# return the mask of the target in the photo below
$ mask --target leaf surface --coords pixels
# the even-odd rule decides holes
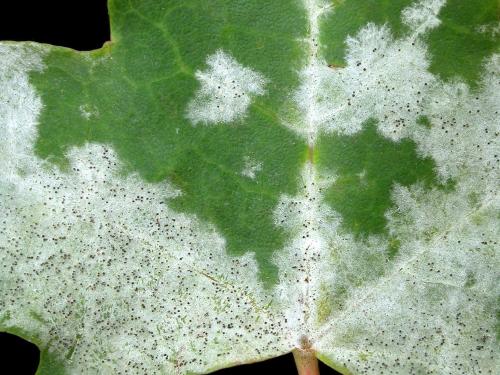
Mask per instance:
[[[298,349],[311,351],[321,360],[345,374],[495,373],[498,368],[499,231],[498,212],[500,78],[499,3],[495,0],[463,2],[451,0],[387,1],[323,0],[243,1],[109,1],[113,40],[96,51],[80,52],[49,45],[1,42],[0,47],[0,215],[3,221],[0,230],[0,328],[34,341],[42,350],[39,374],[205,373],[228,366],[262,360]]]

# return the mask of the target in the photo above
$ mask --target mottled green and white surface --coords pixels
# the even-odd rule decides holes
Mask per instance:
[[[285,354],[308,340],[319,359],[346,374],[496,374],[499,370],[500,235],[498,185],[500,173],[500,3],[496,0],[421,0],[143,1],[109,0],[113,41],[97,51],[84,52],[30,43],[0,42],[0,329],[18,334],[38,344],[43,353],[39,374],[172,374],[199,373]]]

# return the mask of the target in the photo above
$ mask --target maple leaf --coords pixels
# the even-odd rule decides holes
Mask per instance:
[[[36,343],[41,350],[40,374],[202,373],[293,352],[300,374],[317,372],[317,358],[344,374],[494,373],[498,367],[499,230],[498,213],[500,77],[499,6],[497,1],[420,0],[374,1],[361,0],[141,1],[110,0],[109,7],[113,40],[96,51],[84,52],[33,43],[0,43],[0,267],[0,328]]]

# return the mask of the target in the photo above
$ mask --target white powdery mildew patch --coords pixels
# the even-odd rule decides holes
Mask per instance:
[[[306,66],[301,73],[302,80],[302,84],[299,90],[294,96],[294,100],[302,115],[303,121],[299,122],[289,122],[285,120],[284,123],[306,138],[311,145],[315,142],[319,129],[318,125],[318,120],[322,115],[323,108],[319,104],[316,96],[321,90],[321,79],[316,75],[316,71],[321,64],[321,60],[318,58],[320,29],[319,28],[320,21],[331,9],[331,4],[322,0],[304,0],[303,3],[308,16],[309,24],[309,33],[304,42],[308,49],[308,56]]]
[[[421,127],[411,135],[417,143],[422,154],[430,156],[436,161],[438,174],[444,179],[467,178],[474,177],[479,185],[487,186],[496,191],[500,170],[500,158],[499,154],[500,144],[499,136],[500,130],[500,55],[494,54],[485,62],[485,73],[480,84],[480,89],[473,93],[468,86],[460,82],[442,84],[429,91],[430,98],[421,112],[429,118],[431,125],[429,129]]]
[[[284,250],[275,254],[274,261],[279,267],[280,271],[279,285],[276,289],[276,298],[283,304],[290,337],[297,347],[301,347],[301,338],[306,337],[309,341],[312,336],[311,323],[315,319],[314,315],[315,304],[319,298],[320,284],[324,282],[321,277],[321,267],[325,262],[328,233],[335,234],[338,219],[329,208],[320,202],[320,195],[324,188],[328,187],[330,181],[320,181],[317,177],[313,166],[307,162],[302,174],[302,194],[296,197],[282,196],[275,211],[275,221],[276,225],[287,229],[291,239]]]
[[[320,132],[356,133],[368,118],[377,118],[380,133],[394,141],[410,136],[416,143],[420,154],[434,158],[440,180],[454,179],[454,188],[429,190],[418,184],[410,187],[393,186],[394,208],[386,213],[390,236],[400,242],[399,252],[394,259],[387,258],[387,242],[372,236],[366,241],[358,242],[340,232],[335,212],[330,211],[323,229],[310,229],[311,215],[314,228],[318,228],[324,211],[312,202],[322,200],[321,191],[310,202],[307,195],[282,200],[278,216],[295,235],[286,252],[279,254],[281,298],[291,300],[303,310],[288,310],[288,322],[295,322],[291,331],[306,334],[314,349],[325,358],[356,373],[370,374],[391,373],[433,373],[437,374],[482,373],[493,374],[500,365],[495,334],[500,259],[498,252],[499,229],[498,224],[499,201],[497,191],[500,164],[498,139],[500,132],[500,57],[492,55],[485,64],[485,72],[479,89],[473,92],[462,82],[445,83],[428,72],[429,63],[425,45],[420,35],[439,24],[437,17],[443,2],[423,0],[403,11],[402,18],[414,31],[408,36],[395,41],[386,26],[367,25],[354,37],[348,37],[347,67],[333,70],[320,56],[310,59],[302,72],[302,84],[295,96],[295,103],[303,115],[302,122],[291,126],[312,143]],[[430,128],[416,124],[420,115],[430,119]],[[290,271],[283,268],[288,262],[298,266]],[[316,181],[312,170],[306,180]],[[324,300],[329,310],[321,311]],[[302,284],[305,276],[312,283]]]
[[[90,120],[91,118],[99,116],[99,112],[97,108],[94,106],[92,106],[87,104],[83,104],[79,106],[79,109],[81,116],[87,120]]]
[[[258,267],[253,256],[230,257],[226,253],[224,240],[211,226],[202,224],[195,218],[174,212],[168,208],[165,200],[180,194],[167,184],[147,184],[134,174],[124,177],[120,173],[120,165],[114,152],[106,146],[91,144],[71,149],[67,154],[72,171],[63,174],[56,166],[46,164],[34,155],[33,146],[36,136],[36,121],[41,108],[40,100],[28,82],[27,71],[41,68],[41,54],[32,46],[12,46],[0,44],[0,133],[0,216],[2,220],[0,231],[0,317],[2,328],[19,327],[37,337],[43,343],[49,343],[48,350],[66,364],[70,373],[101,374],[198,373],[233,364],[281,354],[291,349],[281,336],[284,324],[281,315],[275,312],[258,279]]]
[[[421,113],[422,103],[430,88],[437,80],[427,71],[429,64],[424,43],[418,36],[428,29],[439,25],[439,21],[436,17],[444,2],[440,0],[428,0],[419,2],[403,11],[403,19],[413,29],[413,33],[405,39],[393,40],[388,26],[378,26],[369,22],[356,36],[349,36],[346,41],[347,47],[346,66],[341,69],[329,66],[328,62],[315,53],[301,72],[302,84],[295,94],[294,101],[303,115],[303,123],[290,126],[313,142],[319,132],[337,132],[352,135],[360,130],[364,121],[370,118],[381,120],[380,129],[390,139],[397,140],[409,135],[411,128]],[[318,18],[327,13],[328,9],[318,5],[324,11],[316,14]],[[317,40],[318,35],[313,35],[312,40]],[[310,23],[318,24],[318,19]]]
[[[500,20],[499,22],[487,24],[484,24],[477,27],[476,31],[480,33],[485,34],[491,37],[492,38],[496,38],[499,34],[500,36]]]
[[[394,191],[395,208],[388,213],[390,233],[401,241],[400,251],[392,269],[372,283],[353,290],[344,310],[332,316],[320,332],[315,348],[337,362],[343,363],[354,372],[374,374],[391,369],[399,373],[434,373],[438,374],[479,373],[493,374],[500,364],[497,354],[498,350],[495,334],[497,298],[500,293],[499,279],[500,259],[498,248],[500,233],[497,220],[500,204],[498,196],[481,183],[473,185],[475,177],[460,180],[453,193],[435,189],[430,192],[418,185],[408,188],[397,186]]]
[[[347,38],[348,51],[346,67],[341,69],[330,68],[326,62],[319,59],[305,68],[301,74],[304,82],[295,95],[295,100],[300,109],[310,117],[304,123],[313,123],[316,132],[336,132],[346,134],[353,134],[361,130],[363,122],[373,117],[381,121],[379,128],[390,139],[397,140],[408,135],[414,123],[421,113],[421,103],[431,85],[435,84],[435,78],[427,71],[428,65],[423,44],[419,39],[393,40],[389,28],[369,24],[358,33],[356,38]]]
[[[430,29],[437,27],[442,21],[437,17],[441,9],[445,4],[447,0],[420,0],[411,6],[404,9],[402,15],[403,22],[407,24],[412,29],[415,36],[425,32]]]
[[[275,254],[274,261],[280,268],[279,283],[275,290],[277,300],[282,306],[288,327],[289,340],[297,347],[304,345],[304,341],[315,347],[318,334],[326,318],[344,307],[344,302],[348,296],[345,292],[377,278],[382,274],[386,265],[384,247],[386,241],[378,237],[372,237],[366,241],[356,241],[352,235],[338,229],[342,220],[323,200],[323,193],[334,181],[333,176],[319,176],[311,163],[307,163],[302,173],[302,193],[295,197],[282,196],[275,212],[275,224],[286,229],[291,238],[284,250]]]
[[[203,71],[199,70],[194,74],[201,84],[187,108],[187,117],[194,125],[199,123],[206,124],[229,123],[244,118],[254,96],[264,95],[267,80],[262,74],[240,64],[231,56],[222,50],[218,50],[207,58],[208,69]]]
[[[44,52],[39,48],[33,46],[32,49],[17,49],[9,44],[0,44],[0,52],[2,59],[0,66],[0,76],[5,83],[0,91],[0,119],[2,127],[2,132],[0,146],[0,161],[2,168],[2,179],[17,180],[18,176],[16,168],[31,169],[30,163],[31,159],[30,154],[32,145],[35,141],[36,134],[31,130],[36,121],[35,116],[40,110],[41,106],[40,99],[32,93],[29,86],[27,74],[19,74],[19,71],[13,68],[17,63],[22,62],[22,71],[42,69],[41,56]],[[19,128],[18,123],[26,124]]]
[[[244,159],[244,166],[242,171],[241,174],[242,175],[251,179],[255,179],[258,172],[262,171],[262,163],[254,160],[249,157],[250,156],[245,156]]]

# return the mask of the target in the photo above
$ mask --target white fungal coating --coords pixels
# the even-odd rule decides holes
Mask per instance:
[[[90,120],[91,118],[99,116],[99,112],[97,108],[94,106],[92,106],[87,104],[83,104],[79,106],[79,109],[81,116],[87,120]]]
[[[493,38],[494,38],[500,35],[500,21],[496,22],[495,22],[488,24],[479,25],[476,31],[480,33],[488,35]]]
[[[174,212],[168,208],[168,199],[181,194],[166,184],[147,184],[136,175],[120,176],[120,164],[112,150],[104,145],[89,144],[69,150],[70,173],[65,173],[35,157],[33,148],[36,137],[36,121],[42,104],[28,81],[27,71],[41,68],[41,56],[35,48],[0,45],[1,64],[0,69],[0,131],[3,135],[0,141],[0,216],[2,220],[0,231],[0,295],[0,320],[3,328],[20,327],[48,345],[47,349],[66,364],[70,373],[125,374],[203,372],[241,362],[282,354],[290,349],[281,336],[282,319],[264,292],[259,280],[257,263],[251,254],[235,258],[226,254],[224,239],[209,225],[201,223],[194,217]]]
[[[262,170],[262,163],[252,159],[248,156],[244,156],[244,166],[242,171],[241,174],[242,175],[251,179],[255,179],[257,174]]]
[[[441,22],[438,16],[441,9],[445,4],[447,0],[420,0],[403,10],[402,15],[402,19],[413,31],[413,35],[416,36],[440,25]]]
[[[427,30],[440,24],[436,17],[444,1],[422,1],[402,11],[404,20],[414,31],[410,36],[400,40],[394,40],[388,27],[369,24],[362,28],[357,35],[348,37],[346,41],[347,46],[346,67],[339,69],[331,66],[316,52],[310,56],[308,63],[301,72],[302,84],[295,94],[294,99],[304,121],[290,126],[301,134],[308,133],[307,137],[310,143],[321,132],[337,132],[347,134],[353,134],[361,130],[363,122],[370,118],[375,118],[383,122],[380,129],[387,137],[396,140],[409,135],[408,124],[413,124],[420,114],[422,101],[431,86],[435,83],[435,79],[428,71],[429,64],[424,43],[416,37]],[[320,10],[307,12],[319,19],[328,14],[329,8],[319,2],[310,0],[306,2],[308,10],[315,5]],[[318,31],[311,26],[311,41],[317,41],[319,37]],[[317,25],[319,21],[310,21],[311,25]]]
[[[303,0],[309,19],[305,65],[299,75],[301,82],[292,98],[301,116],[296,123],[285,123],[308,141],[311,151],[323,133],[356,134],[368,118],[376,118],[379,134],[396,142],[408,136],[415,142],[419,156],[433,158],[439,180],[454,182],[449,189],[393,184],[391,192],[393,206],[385,213],[388,233],[357,238],[342,227],[342,217],[325,202],[325,193],[338,176],[324,174],[311,159],[304,164],[297,196],[282,195],[274,211],[274,224],[288,235],[288,242],[271,258],[278,269],[278,284],[266,290],[261,283],[257,264],[251,252],[239,257],[227,255],[225,241],[211,224],[169,208],[169,199],[182,194],[167,183],[147,184],[136,174],[122,176],[118,158],[108,145],[86,144],[67,153],[71,170],[65,171],[35,156],[36,124],[43,104],[28,80],[28,71],[43,69],[41,47],[0,44],[0,234],[0,328],[20,327],[38,337],[75,374],[199,373],[283,354],[308,342],[323,360],[357,374],[493,374],[500,366],[495,331],[500,271],[498,214],[500,206],[497,190],[500,173],[500,55],[494,54],[484,62],[484,73],[476,91],[459,81],[445,82],[430,73],[424,33],[438,25],[442,0],[418,0],[400,15],[412,32],[396,40],[387,26],[368,24],[347,39],[347,67],[340,69],[328,67],[318,47],[321,23],[334,8],[321,0]],[[200,87],[187,107],[186,117],[194,124],[228,123],[243,119],[254,96],[265,94],[266,79],[221,50],[208,57],[206,70],[196,72]],[[240,160],[241,175],[254,180],[264,166],[251,155]],[[397,240],[398,253],[388,256],[388,249]],[[371,183],[363,171],[357,177]],[[424,115],[429,125],[417,124]]]
[[[264,95],[267,80],[262,74],[240,64],[230,55],[222,50],[218,50],[207,58],[206,63],[209,69],[196,71],[195,75],[201,85],[187,107],[187,118],[194,124],[208,124],[229,123],[243,119],[251,103],[253,97]]]
[[[499,205],[497,186],[499,178],[500,91],[499,56],[493,55],[485,64],[485,71],[480,90],[472,94],[463,82],[445,83],[428,72],[429,61],[424,42],[418,36],[440,23],[436,17],[443,1],[421,1],[403,11],[402,18],[413,30],[410,36],[396,41],[387,26],[366,25],[358,34],[347,39],[347,66],[342,69],[330,68],[321,56],[313,55],[301,73],[302,84],[295,95],[295,101],[302,114],[302,123],[291,126],[312,145],[321,132],[353,134],[361,130],[363,122],[370,118],[377,118],[380,134],[395,141],[408,136],[416,142],[420,155],[434,158],[440,180],[454,179],[455,185],[451,190],[435,189],[430,191],[419,184],[409,187],[393,186],[393,208],[386,213],[390,237],[370,235],[366,240],[356,241],[340,229],[341,218],[322,203],[323,195],[314,166],[310,164],[304,184],[305,195],[282,199],[278,222],[288,226],[293,237],[288,250],[276,258],[281,272],[279,292],[283,299],[293,300],[302,310],[292,309],[286,314],[293,323],[297,345],[302,332],[321,357],[331,364],[359,374],[407,373],[491,373],[500,366],[495,335],[497,297],[500,293],[498,241],[500,234],[497,221]],[[387,252],[391,239],[397,239],[401,249],[395,259],[388,259]],[[429,118],[430,128],[416,124],[420,115]],[[317,3],[306,0],[307,9]],[[296,264],[292,270],[286,268],[286,264]],[[317,35],[311,31],[311,38],[317,39]],[[319,17],[321,12],[308,12]]]
[[[303,83],[295,95],[295,100],[305,117],[304,122],[314,124],[312,133],[327,132],[335,132],[347,134],[353,134],[361,130],[363,122],[373,117],[381,121],[380,129],[387,137],[396,140],[409,135],[411,129],[408,125],[413,124],[421,113],[421,102],[436,79],[427,70],[429,64],[425,52],[425,47],[421,40],[407,39],[394,41],[388,28],[369,24],[355,36],[347,39],[347,64],[345,68],[339,69],[329,67],[327,63],[319,59],[304,68],[301,74]]]
[[[283,304],[290,338],[296,347],[300,347],[302,338],[306,337],[308,342],[315,348],[319,329],[323,328],[324,320],[331,314],[342,309],[346,295],[341,290],[350,290],[379,276],[383,271],[385,263],[384,239],[374,237],[365,242],[357,241],[351,235],[340,230],[341,217],[323,201],[323,193],[334,181],[333,177],[318,175],[313,164],[307,162],[302,173],[302,193],[295,197],[283,196],[278,204],[275,213],[275,224],[286,229],[291,238],[283,251],[275,254],[274,261],[280,268],[280,279],[276,290],[276,299]]]
[[[306,138],[309,144],[314,144],[320,129],[318,125],[320,119],[323,115],[324,107],[318,99],[318,95],[322,90],[322,82],[321,75],[317,73],[321,70],[322,60],[318,57],[320,29],[319,31],[320,20],[331,10],[331,5],[322,0],[304,0],[304,6],[308,16],[309,26],[309,33],[304,43],[307,47],[307,63],[301,74],[302,85],[294,96],[295,105],[298,107],[303,121],[294,121],[290,122],[284,121],[291,128]]]
[[[500,131],[500,54],[493,54],[485,63],[485,74],[481,83],[481,90],[473,93],[465,83],[457,82],[437,85],[428,91],[430,100],[426,100],[421,113],[429,118],[431,125],[429,129],[421,127],[412,134],[412,138],[416,141],[422,154],[431,156],[436,162],[439,175],[444,179],[461,177],[466,178],[472,177],[471,183],[477,184],[477,189],[483,185],[495,190],[500,176],[499,156],[500,142],[498,135]]]
[[[315,309],[315,305],[321,287],[321,283],[325,281],[321,274],[321,269],[327,261],[325,254],[331,235],[335,235],[339,221],[337,215],[327,206],[321,203],[321,192],[330,185],[331,181],[323,181],[317,178],[315,170],[311,163],[307,163],[302,173],[302,194],[296,197],[283,196],[278,204],[275,214],[275,224],[288,230],[291,238],[284,251],[276,253],[274,261],[280,268],[280,277],[279,284],[276,289],[277,299],[283,301],[284,306],[288,306],[286,316],[290,334],[296,346],[300,348],[300,341],[302,337],[306,337],[310,340],[313,335],[312,327],[315,317],[311,315]],[[293,268],[287,267],[283,265],[293,265]]]
[[[480,200],[471,200],[469,195],[477,190],[468,178],[460,182],[453,193],[436,190],[428,191],[421,186],[407,188],[396,186],[393,193],[395,206],[388,214],[390,233],[401,241],[400,252],[393,265],[372,282],[351,290],[344,309],[339,314],[333,314],[320,330],[315,346],[320,353],[329,357],[332,362],[342,363],[356,373],[376,374],[389,369],[396,373],[418,373],[422,371],[439,374],[473,373],[490,373],[499,366],[495,333],[495,308],[500,289],[498,282],[500,259],[498,252],[498,240],[500,233],[497,223],[499,197],[479,191]]]

